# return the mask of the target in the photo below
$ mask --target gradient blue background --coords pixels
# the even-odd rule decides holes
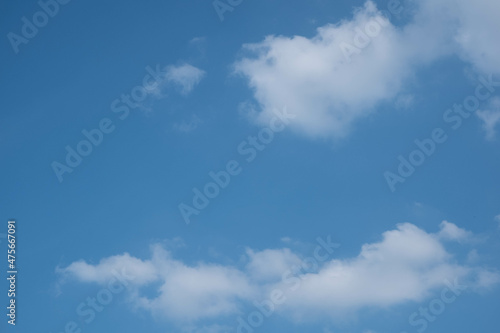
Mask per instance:
[[[384,171],[396,169],[398,156],[414,150],[413,139],[428,137],[434,127],[444,126],[442,112],[474,91],[474,84],[468,77],[465,63],[451,57],[417,74],[411,89],[419,97],[409,110],[397,110],[391,105],[383,105],[375,114],[358,122],[350,136],[339,142],[305,139],[285,130],[250,164],[243,164],[243,172],[189,225],[184,224],[176,206],[191,199],[191,190],[208,182],[208,172],[222,170],[229,159],[244,160],[236,153],[239,142],[260,130],[238,115],[238,104],[253,96],[243,80],[231,75],[231,65],[237,58],[243,43],[259,41],[270,34],[314,36],[316,27],[351,16],[352,9],[364,1],[322,1],[246,0],[221,22],[210,1],[71,1],[15,55],[5,35],[11,31],[19,34],[22,16],[30,16],[40,8],[34,1],[0,3],[2,102],[0,125],[2,232],[6,232],[8,218],[17,219],[18,255],[18,326],[7,327],[4,309],[1,313],[1,332],[62,332],[66,322],[77,319],[76,306],[101,288],[96,285],[64,284],[58,294],[55,268],[83,258],[96,263],[100,258],[125,252],[141,258],[149,257],[149,243],[180,236],[188,246],[175,254],[186,262],[222,260],[208,255],[210,247],[236,263],[246,246],[259,249],[278,247],[283,235],[312,244],[317,236],[331,235],[341,245],[337,257],[355,256],[363,243],[379,240],[380,233],[402,222],[411,222],[432,233],[443,218],[476,233],[490,235],[483,251],[488,253],[488,265],[499,267],[499,233],[493,217],[499,213],[500,142],[485,142],[478,118],[470,117],[438,150],[405,184],[392,194],[383,177]],[[206,76],[187,98],[174,93],[152,104],[153,113],[134,112],[122,122],[110,110],[110,102],[143,81],[146,66],[177,64],[185,61],[208,72]],[[448,308],[426,332],[496,331],[500,291],[483,295],[465,294]],[[119,295],[83,332],[176,332],[176,326],[153,320],[147,312],[132,312]],[[117,128],[60,184],[51,168],[52,161],[65,159],[65,145],[75,146],[83,138],[81,130],[96,128],[102,117],[112,118]],[[339,332],[362,332],[367,329],[383,332],[416,331],[408,325],[408,317],[420,304],[409,304],[389,310],[368,310],[357,319],[343,325]],[[275,315],[261,328],[262,332],[287,332],[321,331],[324,323],[301,327]],[[173,123],[189,119],[194,114],[204,121],[193,133],[179,133],[173,129]],[[6,280],[0,283],[1,305],[6,305]],[[6,242],[1,238],[1,253],[6,253]],[[195,37],[203,37],[202,42],[189,42]],[[0,266],[6,271],[6,260]]]

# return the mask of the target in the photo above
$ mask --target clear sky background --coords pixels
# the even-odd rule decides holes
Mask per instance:
[[[495,127],[500,121],[500,45],[498,37],[500,5],[497,1],[436,0],[390,2],[246,0],[240,1],[107,1],[73,1],[48,8],[54,16],[41,15],[36,34],[27,27],[42,8],[36,1],[1,2],[0,30],[4,36],[0,47],[3,103],[0,125],[2,233],[7,233],[7,219],[17,219],[18,314],[16,327],[6,324],[7,282],[1,282],[2,332],[186,332],[209,333],[232,332],[461,332],[498,330],[500,246],[500,143]],[[213,180],[208,173],[224,170],[231,159],[238,162],[240,172],[202,210],[193,206],[194,188],[201,190]],[[264,323],[239,329],[238,316],[246,321],[273,289],[285,291],[287,299],[268,317],[261,315]],[[293,292],[283,274],[305,263],[304,258],[314,257],[318,237],[340,245],[316,266],[290,275],[300,279]],[[99,128],[103,122],[110,133],[95,134],[99,144],[74,167],[67,166],[67,146],[76,151],[85,136],[82,132]],[[252,137],[268,137],[273,116],[286,112],[294,116],[268,143],[251,146]],[[131,278],[122,292],[108,292],[115,273],[124,270]],[[112,294],[112,301],[93,311],[87,301]],[[438,313],[430,319],[418,312],[432,303]],[[427,156],[417,151],[416,139],[433,147]],[[451,294],[447,282],[468,286],[465,291]],[[411,157],[420,164],[403,176]],[[149,69],[161,69],[156,80],[147,77]],[[428,143],[437,128],[441,142]],[[124,101],[134,90],[141,100]],[[468,101],[461,113],[452,107]],[[6,240],[0,237],[0,248],[6,253]],[[1,263],[3,277],[7,261]]]

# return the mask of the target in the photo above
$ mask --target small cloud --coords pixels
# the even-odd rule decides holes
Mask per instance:
[[[496,216],[495,216],[494,220],[498,223],[498,227],[500,230],[500,214]]]
[[[500,97],[495,97],[497,98],[492,99],[489,104],[487,110],[478,110],[476,113],[477,117],[483,122],[482,127],[485,132],[485,136],[487,140],[494,140],[496,136],[496,128],[500,121]]]
[[[187,133],[191,132],[197,128],[203,121],[198,117],[196,115],[192,115],[189,121],[184,120],[180,122],[173,125],[174,129],[178,131],[183,133]]]
[[[489,270],[483,269],[482,269],[478,271],[476,280],[476,284],[475,289],[488,289],[494,286],[500,282],[500,274],[497,272]]]
[[[447,221],[443,221],[440,225],[440,232],[438,233],[438,237],[442,239],[458,241],[458,242],[467,241],[471,240],[473,237],[472,233],[456,226],[456,225]]]
[[[287,269],[294,265],[298,265],[301,263],[301,259],[288,248],[282,249],[268,249],[261,251],[254,251],[251,249],[247,249],[246,253],[250,260],[247,266],[247,270],[254,279],[261,281],[278,280]]]
[[[173,83],[179,87],[182,94],[185,95],[189,94],[192,90],[202,79],[206,74],[206,72],[200,69],[189,64],[185,64],[178,66],[170,66],[167,68],[165,76],[168,81]]]

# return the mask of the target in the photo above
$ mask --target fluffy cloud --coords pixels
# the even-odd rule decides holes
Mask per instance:
[[[159,296],[153,299],[141,297],[141,305],[159,316],[185,321],[236,313],[240,307],[238,301],[249,299],[253,293],[246,276],[235,268],[204,264],[193,267],[187,266],[180,262],[165,258],[157,260],[157,265],[162,284],[159,290]],[[157,247],[156,252],[161,251]]]
[[[185,64],[177,66],[168,66],[166,70],[165,75],[166,80],[174,84],[179,87],[182,94],[189,94],[195,86],[199,83],[206,73],[202,70],[189,64]]]
[[[289,298],[281,310],[292,314],[294,318],[300,319],[319,314],[334,316],[365,307],[385,307],[399,304],[409,301],[419,302],[429,295],[431,291],[443,285],[445,280],[452,281],[457,278],[463,282],[478,274],[471,267],[455,264],[452,255],[446,251],[440,240],[439,234],[430,234],[409,223],[398,225],[397,229],[385,232],[381,242],[363,245],[360,253],[357,257],[347,260],[332,260],[316,273],[307,275],[305,280],[301,282],[297,290],[289,294]],[[278,287],[286,289],[286,282]]]
[[[189,266],[172,258],[170,253],[161,246],[156,244],[151,247],[153,257],[147,261],[131,257],[127,253],[103,259],[96,265],[91,265],[81,261],[76,262],[63,269],[57,268],[61,274],[73,276],[83,282],[96,282],[104,285],[115,276],[117,272],[129,277],[131,288],[132,299],[137,306],[150,310],[153,314],[179,321],[187,321],[230,314],[238,310],[238,300],[249,298],[253,293],[246,276],[237,269],[213,264],[200,264],[196,266]],[[154,298],[149,298],[141,294],[141,288],[157,282],[162,282],[157,290],[158,296]]]
[[[352,121],[371,112],[376,103],[393,98],[401,88],[402,81],[408,74],[408,60],[398,56],[399,50],[400,35],[396,28],[378,11],[372,2],[367,2],[364,8],[357,11],[351,21],[344,21],[336,25],[329,25],[319,28],[316,36],[310,39],[303,37],[268,36],[263,42],[243,46],[246,51],[253,53],[253,57],[243,58],[235,64],[235,71],[246,77],[262,109],[257,118],[257,122],[266,123],[273,113],[273,109],[287,105],[297,117],[293,129],[312,136],[321,136],[332,135],[338,137],[346,136]],[[367,39],[369,44],[361,49],[365,42],[357,40],[358,30],[369,30],[372,26],[380,31]],[[344,49],[338,46],[344,44]]]
[[[403,27],[397,27],[390,22],[372,1],[367,1],[363,7],[355,10],[352,19],[318,28],[316,36],[310,38],[302,37],[268,36],[261,42],[242,46],[246,55],[234,64],[235,72],[246,78],[260,109],[254,119],[259,123],[266,123],[272,115],[272,110],[286,105],[298,118],[292,128],[296,131],[312,137],[342,137],[348,134],[353,123],[371,113],[384,101],[399,103],[409,77],[419,68],[445,56],[458,54],[480,71],[489,73],[500,70],[500,45],[497,41],[496,33],[500,28],[500,24],[494,15],[499,11],[500,3],[489,0],[474,2],[463,0],[425,0],[418,3],[412,20]]]
[[[150,260],[143,261],[134,257],[131,257],[127,252],[122,255],[112,256],[101,260],[98,265],[91,265],[83,261],[78,261],[73,263],[64,269],[57,268],[57,271],[77,278],[80,282],[95,282],[103,284],[110,280],[118,274],[123,274],[123,270],[126,269],[126,275],[132,276],[135,283],[143,284],[157,280],[157,269]]]
[[[285,271],[294,265],[299,265],[301,261],[300,257],[293,253],[287,248],[283,249],[269,249],[258,252],[256,252],[251,249],[247,249],[247,255],[249,258],[249,262],[246,268],[252,278],[265,281],[268,280],[275,280],[281,278],[284,271]]]
[[[445,239],[459,241],[459,242],[464,241],[470,240],[474,239],[472,233],[458,227],[454,224],[447,221],[443,221],[440,225],[441,230],[438,234],[439,237]]]
[[[359,255],[353,258],[316,260],[316,268],[310,268],[310,263],[289,249],[266,249],[261,251],[247,250],[247,263],[240,268],[215,264],[201,263],[191,266],[173,258],[171,254],[159,245],[152,246],[152,258],[145,260],[132,257],[128,253],[103,259],[96,266],[79,261],[57,270],[62,276],[74,278],[82,282],[95,282],[105,285],[117,270],[125,270],[130,279],[129,295],[135,306],[151,311],[156,316],[187,324],[200,320],[215,319],[241,314],[242,309],[256,300],[261,300],[273,290],[281,290],[287,301],[277,309],[284,317],[302,318],[313,314],[330,316],[341,311],[354,311],[367,307],[383,307],[400,304],[410,301],[420,301],[430,295],[431,291],[442,286],[446,280],[453,281],[457,279],[474,289],[489,287],[499,282],[499,274],[487,269],[458,263],[456,258],[445,249],[443,239],[460,240],[472,234],[448,222],[443,222],[438,233],[428,233],[409,223],[399,224],[396,229],[385,232],[379,242],[362,245]],[[154,288],[156,293],[146,295],[143,288]],[[211,326],[205,326],[210,332]]]

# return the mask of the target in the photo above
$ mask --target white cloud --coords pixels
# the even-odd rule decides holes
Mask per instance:
[[[267,123],[273,109],[287,104],[296,116],[295,130],[310,136],[328,136],[341,137],[346,135],[352,122],[356,119],[370,113],[378,102],[391,99],[400,91],[403,79],[408,76],[408,60],[399,56],[400,35],[396,28],[383,17],[370,0],[364,8],[357,11],[351,21],[344,21],[335,25],[328,25],[318,28],[317,35],[310,39],[299,36],[290,37],[278,36],[269,36],[261,43],[245,45],[244,49],[254,55],[242,59],[235,64],[235,71],[246,77],[262,110],[258,115],[256,120],[261,123]],[[377,26],[382,30],[376,36],[370,39],[370,44],[347,58],[339,45],[346,43],[354,45],[357,29],[364,30],[371,25]]]
[[[248,248],[246,252],[249,258],[249,262],[246,267],[251,277],[257,280],[275,280],[280,279],[284,271],[285,271],[294,265],[298,265],[301,263],[301,259],[288,248],[282,249],[269,249],[258,252],[255,252]]]
[[[465,230],[456,226],[456,225],[447,221],[443,221],[440,225],[441,230],[438,234],[439,237],[445,239],[459,241],[466,241],[474,239],[472,233]]]
[[[122,255],[112,256],[101,260],[98,265],[92,265],[82,261],[78,261],[73,263],[64,269],[58,268],[57,271],[76,277],[79,281],[86,282],[95,282],[103,284],[115,277],[117,275],[123,274],[123,270],[125,269],[125,274],[133,277],[134,283],[143,284],[153,281],[157,279],[157,272],[156,268],[151,261],[143,261],[135,257],[131,257],[127,252]]]
[[[182,94],[189,94],[192,90],[201,80],[205,76],[206,72],[200,69],[189,64],[181,64],[183,65],[175,66],[171,65],[166,68],[165,77],[169,82],[173,83],[179,87]]]
[[[153,247],[153,256],[162,284],[159,291],[160,295],[153,299],[141,298],[142,306],[149,309],[157,315],[183,321],[230,314],[237,312],[239,308],[238,300],[247,299],[253,294],[252,289],[244,274],[235,268],[203,263],[191,267],[171,258],[170,254],[157,245]]]
[[[313,137],[343,137],[348,134],[354,122],[370,114],[383,102],[394,102],[397,108],[411,105],[411,100],[405,91],[408,80],[418,69],[442,57],[458,54],[480,71],[490,73],[500,69],[500,44],[497,39],[500,23],[496,16],[499,11],[500,3],[489,0],[474,2],[463,0],[423,0],[417,4],[413,19],[406,25],[400,28],[387,21],[372,1],[367,1],[363,7],[356,10],[352,18],[318,28],[316,36],[309,38],[298,36],[268,36],[261,42],[242,46],[247,55],[234,64],[235,72],[246,78],[260,108],[254,117],[257,123],[267,123],[273,109],[287,105],[297,117],[292,130]]]
[[[152,246],[152,258],[145,260],[132,257],[128,253],[103,259],[95,266],[79,261],[57,271],[65,276],[72,276],[83,282],[94,282],[105,284],[113,276],[112,271],[125,267],[128,273],[135,277],[130,281],[129,295],[134,305],[152,312],[155,316],[190,325],[200,320],[219,320],[224,317],[240,315],[242,309],[256,300],[263,300],[273,288],[282,290],[287,301],[277,309],[284,316],[296,319],[309,318],[313,315],[332,316],[368,307],[386,307],[413,301],[418,302],[429,296],[432,291],[443,286],[446,280],[453,281],[457,279],[474,289],[490,287],[500,282],[498,273],[481,267],[458,263],[457,259],[445,249],[442,239],[453,240],[464,240],[463,230],[448,222],[443,222],[438,233],[428,233],[409,223],[399,224],[396,229],[385,232],[379,242],[362,245],[359,255],[352,258],[329,260],[306,272],[291,274],[294,266],[301,266],[300,256],[289,249],[266,249],[261,251],[247,250],[247,265],[239,267],[202,263],[188,265],[174,258],[159,245]],[[140,291],[148,286],[156,289],[156,296],[147,296]],[[205,331],[225,330],[224,326],[219,327],[205,326]]]
[[[496,97],[491,99],[487,110],[480,110],[476,111],[477,117],[482,121],[485,134],[487,140],[493,140],[496,135],[496,128],[500,123],[500,98]]]
[[[152,257],[149,261],[131,257],[127,253],[103,259],[98,265],[90,265],[82,261],[75,262],[63,269],[58,268],[59,273],[75,277],[82,282],[94,282],[105,284],[115,276],[114,272],[125,269],[127,276],[131,276],[130,281],[133,302],[138,306],[149,310],[156,315],[178,321],[185,321],[230,314],[236,312],[239,306],[237,300],[247,298],[252,294],[250,285],[243,273],[233,268],[216,265],[201,264],[194,266],[188,266],[179,261],[175,260],[159,245],[152,245]],[[162,283],[157,291],[158,297],[151,298],[141,295],[140,288],[158,282]]]
[[[433,2],[438,2],[445,3],[450,12],[454,14],[459,23],[456,31],[454,37],[460,48],[459,53],[465,60],[470,62],[479,70],[488,74],[499,71],[500,67],[500,44],[498,41],[498,31],[500,31],[500,20],[498,20],[498,14],[500,11],[500,2],[493,0],[480,0],[476,1],[462,0],[445,0],[435,1],[427,0],[430,6],[434,6]]]
[[[303,319],[315,314],[334,316],[361,308],[374,306],[385,307],[411,301],[420,301],[428,295],[430,291],[443,285],[445,279],[452,280],[456,278],[465,279],[471,272],[470,267],[454,264],[451,256],[446,250],[435,234],[430,234],[409,223],[398,225],[397,229],[385,232],[381,241],[377,243],[365,244],[357,257],[347,260],[333,260],[326,265],[316,274],[308,274],[307,279],[303,281],[298,289],[291,294],[282,311],[291,313],[297,319]],[[284,284],[280,288],[287,288]]]

